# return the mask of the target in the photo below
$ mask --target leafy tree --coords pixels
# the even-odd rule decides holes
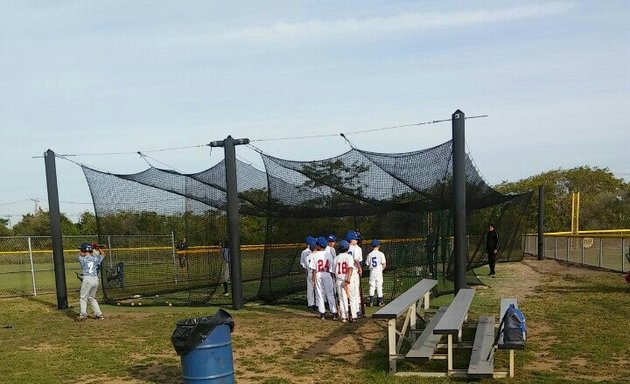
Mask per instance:
[[[0,218],[0,236],[9,236],[12,234],[12,230],[8,227],[9,221],[8,219],[4,219]]]
[[[580,192],[580,230],[618,228],[628,225],[628,216],[622,213],[630,209],[630,185],[622,180],[617,178],[606,168],[583,166],[566,170],[561,169],[549,171],[514,182],[504,181],[495,188],[501,193],[521,193],[527,191],[534,191],[534,196],[530,204],[527,229],[534,232],[537,228],[538,195],[537,191],[540,185],[544,186],[545,231],[569,231],[571,226],[571,204],[572,192]]]
[[[80,233],[85,235],[94,234],[98,233],[97,227],[97,223],[96,216],[90,212],[86,211],[81,214],[79,218],[79,222],[75,225]]]
[[[13,229],[13,234],[27,236],[27,235],[38,236],[47,236],[51,235],[49,212],[40,210],[35,213],[23,215],[21,221],[16,224]],[[67,235],[75,235],[79,234],[78,228],[63,214],[61,214],[61,224],[62,234]]]

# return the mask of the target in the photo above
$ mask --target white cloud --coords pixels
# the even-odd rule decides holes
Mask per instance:
[[[567,2],[555,2],[543,4],[535,4],[502,9],[488,9],[448,12],[404,13],[394,16],[366,18],[349,18],[333,20],[322,20],[316,19],[295,23],[281,21],[265,26],[259,26],[230,28],[222,30],[198,31],[165,37],[160,37],[158,44],[163,45],[199,44],[236,43],[296,42],[311,39],[338,37],[349,37],[370,34],[402,33],[410,31],[456,28],[478,24],[487,24],[555,15],[567,12],[575,8],[575,4]]]

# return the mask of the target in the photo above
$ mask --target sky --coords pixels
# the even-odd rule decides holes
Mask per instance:
[[[0,0],[0,216],[13,225],[38,207],[49,209],[43,155],[48,149],[68,157],[55,159],[61,211],[75,222],[83,211],[93,212],[91,196],[79,164],[114,173],[136,173],[151,164],[191,174],[208,168],[224,158],[222,150],[204,145],[228,137],[249,138],[256,147],[269,155],[294,160],[325,159],[348,151],[350,145],[338,135],[345,132],[352,145],[370,151],[392,153],[413,151],[434,146],[451,139],[451,123],[418,124],[449,119],[458,108],[468,116],[487,116],[466,120],[466,147],[481,174],[491,186],[506,181],[516,181],[550,170],[586,166],[606,168],[618,177],[630,180],[630,126],[623,114],[630,104],[630,2],[620,1],[306,1],[96,1]],[[261,157],[251,147],[238,146],[237,157],[262,169]]]

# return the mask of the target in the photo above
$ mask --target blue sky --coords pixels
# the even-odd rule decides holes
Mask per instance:
[[[586,165],[608,168],[619,177],[630,179],[628,119],[622,115],[630,103],[630,2],[620,1],[345,1],[229,1],[2,1],[0,16],[0,134],[2,149],[0,153],[0,216],[17,223],[21,215],[33,211],[36,199],[44,209],[48,208],[43,158],[35,158],[50,148],[58,154],[81,154],[72,160],[115,173],[131,173],[147,168],[137,151],[183,172],[197,172],[221,160],[223,151],[196,146],[231,136],[255,139],[333,134],[446,119],[458,108],[470,116],[487,114],[488,118],[470,119],[466,125],[467,147],[482,175],[492,184],[522,179],[548,170]],[[384,152],[404,152],[433,146],[451,138],[451,123],[441,123],[347,136],[358,148]],[[321,159],[345,152],[350,147],[339,137],[253,142],[257,147],[274,156],[298,160]],[[79,166],[60,158],[56,161],[62,211],[75,221],[81,211],[92,210],[90,194]],[[261,166],[260,156],[247,147],[237,148],[239,158]],[[154,152],[150,150],[181,147],[186,149]]]

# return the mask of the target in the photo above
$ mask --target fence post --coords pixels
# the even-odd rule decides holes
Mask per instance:
[[[601,269],[602,266],[603,252],[603,239],[601,236],[599,239],[600,246],[599,249],[598,265]]]
[[[36,287],[35,274],[33,258],[32,245],[31,238],[29,235],[27,239],[28,243],[29,255],[30,261],[31,271],[33,290],[33,295],[37,297],[37,291]]]
[[[581,237],[578,243],[579,243],[580,247],[581,263],[584,267],[585,263],[585,259],[584,242],[584,237]]]
[[[177,277],[177,259],[175,241],[174,231],[171,231],[171,242],[173,261],[173,275],[175,284],[179,283],[178,282]]]
[[[555,237],[554,246],[554,259],[556,259],[557,261],[558,255],[558,239],[559,238]]]
[[[541,185],[539,188],[539,193],[538,216],[538,236],[537,240],[538,242],[537,246],[538,252],[538,260],[544,260],[544,186]]]
[[[111,239],[111,235],[108,235],[107,238],[107,243],[109,260],[110,268],[113,267],[113,261],[112,248]]]
[[[621,240],[621,271],[624,272],[625,272],[624,264],[625,265],[624,259],[625,255],[624,256],[625,242],[625,238],[622,237]]]

